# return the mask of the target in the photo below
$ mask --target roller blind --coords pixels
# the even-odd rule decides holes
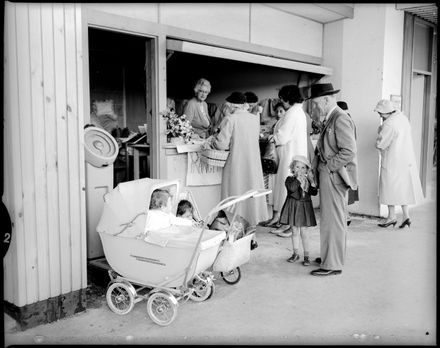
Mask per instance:
[[[214,46],[186,41],[173,39],[167,39],[167,50],[182,52],[220,58],[264,65],[318,74],[327,75],[332,75],[332,69],[328,67],[304,63],[287,59],[252,53]]]

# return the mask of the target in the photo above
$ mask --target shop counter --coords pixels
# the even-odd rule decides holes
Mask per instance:
[[[183,189],[191,192],[196,202],[198,211],[204,218],[212,208],[221,201],[221,183],[222,167],[217,167],[209,166],[200,161],[200,157],[201,145],[192,144],[186,145],[182,145],[164,144],[167,172],[166,179],[179,179]]]

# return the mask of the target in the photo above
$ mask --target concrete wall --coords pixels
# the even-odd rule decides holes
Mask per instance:
[[[116,3],[108,4],[89,3],[84,5],[88,8],[156,23],[246,42],[286,50],[317,57],[322,57],[322,24],[261,4],[237,3],[154,3],[120,4]]]
[[[334,75],[330,78],[321,79],[332,82],[336,88],[340,88],[341,92],[337,96],[338,100],[343,100],[348,103],[351,115],[357,127],[357,136],[359,171],[359,191],[360,201],[350,206],[350,211],[375,216],[380,215],[380,207],[378,197],[378,186],[379,154],[374,146],[378,128],[380,121],[378,116],[373,110],[378,100],[385,97],[389,98],[390,94],[400,94],[401,86],[401,80],[403,33],[403,12],[394,10],[394,4],[355,4],[354,11],[354,18],[324,25],[324,44],[323,65],[328,66],[334,69]]]
[[[403,49],[404,27],[404,12],[395,10],[394,4],[388,4],[385,9],[385,24],[384,53],[383,62],[384,66],[383,71],[383,81],[382,98],[390,98],[390,95],[401,95],[402,75]]]

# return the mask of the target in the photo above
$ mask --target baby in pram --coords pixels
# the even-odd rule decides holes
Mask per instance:
[[[180,200],[177,206],[176,216],[179,217],[183,218],[188,219],[193,222],[193,226],[200,227],[202,227],[203,223],[203,221],[199,220],[198,221],[194,215],[194,208],[191,202],[185,199],[181,199],[183,200]]]
[[[227,232],[229,232],[233,239],[238,239],[243,237],[246,235],[255,231],[255,228],[249,224],[249,223],[246,219],[239,215],[234,216],[234,214],[228,211],[220,210],[215,218],[210,225],[209,229],[216,230],[221,230]],[[258,247],[258,243],[253,235],[250,246],[252,250]]]
[[[169,227],[173,225],[184,226],[192,226],[193,222],[189,219],[183,217],[175,216],[171,213],[172,205],[172,199],[171,195],[167,190],[163,189],[155,189],[152,194],[149,209],[146,220],[144,233],[147,234],[151,231],[162,229]]]

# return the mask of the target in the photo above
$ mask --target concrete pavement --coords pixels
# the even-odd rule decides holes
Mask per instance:
[[[251,261],[242,266],[242,279],[235,285],[228,285],[221,279],[216,280],[216,291],[208,301],[198,303],[190,301],[179,305],[177,319],[170,325],[164,328],[154,324],[148,316],[145,301],[136,304],[131,312],[124,316],[118,316],[109,310],[103,298],[100,305],[68,318],[22,331],[18,331],[13,320],[5,314],[5,345],[20,344],[244,344],[281,344],[298,345],[302,344],[381,345],[436,345],[436,201],[411,208],[412,222],[411,228],[400,229],[391,227],[384,229],[377,226],[378,219],[353,216],[353,221],[349,228],[346,265],[341,275],[322,277],[311,276],[310,271],[318,267],[313,263],[307,268],[299,261],[291,265],[285,261],[292,253],[291,238],[281,238],[267,232],[267,228],[258,228],[257,233],[259,247],[251,252]],[[312,260],[319,255],[319,226],[310,230]]]

